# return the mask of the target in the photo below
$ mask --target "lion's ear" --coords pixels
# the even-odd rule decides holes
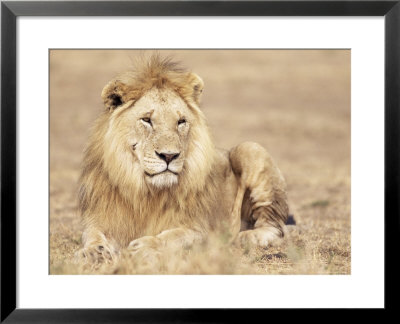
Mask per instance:
[[[204,82],[203,81],[198,75],[194,73],[190,73],[189,76],[189,83],[191,87],[192,91],[192,96],[197,105],[198,103],[199,105],[200,101],[204,86]]]
[[[124,95],[126,86],[121,82],[117,80],[111,80],[103,89],[101,95],[103,101],[106,108],[110,110],[114,110],[120,106],[124,103]]]

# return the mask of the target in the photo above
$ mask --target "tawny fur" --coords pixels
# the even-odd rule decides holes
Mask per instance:
[[[85,229],[83,235],[83,255],[106,259],[112,259],[120,249],[128,246],[133,252],[148,249],[156,251],[167,245],[181,246],[202,240],[212,231],[227,231],[232,239],[244,244],[268,245],[273,239],[283,236],[284,226],[288,213],[284,179],[265,149],[255,143],[244,143],[227,152],[214,148],[204,115],[199,108],[200,97],[204,83],[196,74],[185,71],[169,60],[154,56],[134,70],[117,77],[105,86],[101,95],[106,108],[95,124],[85,154],[80,182],[79,203]],[[175,154],[174,160],[167,163],[162,156],[168,153]]]

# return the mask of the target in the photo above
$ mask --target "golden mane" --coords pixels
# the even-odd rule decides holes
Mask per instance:
[[[192,108],[198,110],[199,99],[203,88],[203,82],[198,76],[185,70],[179,63],[174,61],[170,57],[162,58],[156,54],[147,59],[143,58],[136,61],[132,70],[122,74],[108,83],[104,89],[101,96],[106,106],[114,107],[116,99],[121,101],[122,103],[130,101],[136,102],[145,92],[155,87],[160,89],[165,88],[171,89],[178,93],[185,102]]]
[[[158,232],[175,224],[182,224],[201,230],[214,226],[215,220],[203,215],[211,215],[209,208],[216,204],[219,176],[213,173],[213,168],[217,155],[203,114],[198,106],[203,84],[198,76],[183,69],[169,59],[161,59],[157,56],[153,56],[147,61],[138,66],[132,71],[122,74],[108,83],[102,92],[102,96],[106,109],[96,121],[84,153],[83,167],[80,179],[79,205],[85,227],[92,226],[100,229],[108,236],[116,238],[118,244],[124,246],[134,238],[146,235],[154,235]],[[135,102],[145,93],[153,88],[170,89],[179,95],[196,116],[196,124],[192,125],[184,169],[177,186],[160,190],[149,187],[144,180],[143,172],[137,163],[132,163],[131,154],[116,140],[118,132],[118,118],[123,118],[118,111],[134,106]],[[167,209],[177,211],[174,213],[164,213]]]

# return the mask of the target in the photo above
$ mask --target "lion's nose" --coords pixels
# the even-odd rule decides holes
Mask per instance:
[[[167,164],[171,162],[173,160],[179,157],[180,153],[158,153],[156,150],[156,155],[163,160],[166,161]]]

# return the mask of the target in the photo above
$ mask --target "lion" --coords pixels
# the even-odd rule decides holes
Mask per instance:
[[[96,121],[84,153],[83,165],[80,178],[79,207],[84,226],[82,256],[97,260],[113,260],[123,248],[133,253],[148,250],[157,252],[166,247],[182,248],[204,240],[212,233],[228,233],[231,242],[246,246],[268,246],[284,236],[288,210],[285,180],[268,152],[257,143],[245,142],[229,150],[217,149],[212,140],[205,116],[199,107],[204,84],[199,76],[182,68],[171,59],[154,55],[133,70],[122,74],[110,81],[104,88],[101,95],[105,108]]]

